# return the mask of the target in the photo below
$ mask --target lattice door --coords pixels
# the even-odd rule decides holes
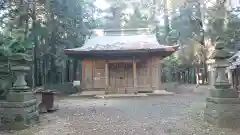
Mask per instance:
[[[109,69],[110,83],[111,87],[120,88],[128,87],[133,85],[132,70],[132,64],[128,63],[112,63],[110,64],[109,65]]]

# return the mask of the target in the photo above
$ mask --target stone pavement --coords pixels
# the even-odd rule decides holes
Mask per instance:
[[[60,110],[54,113],[46,114],[44,124],[38,127],[34,127],[31,129],[19,132],[5,133],[0,133],[2,135],[240,135],[228,129],[221,129],[215,128],[203,122],[204,97],[201,95],[180,94],[182,95],[177,94],[172,96],[152,97],[146,97],[131,99],[66,99],[59,102]]]

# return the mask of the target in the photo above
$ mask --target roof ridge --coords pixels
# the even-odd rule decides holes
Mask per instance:
[[[93,30],[95,34],[99,36],[114,35],[120,35],[118,36],[125,35],[148,35],[152,34],[153,30],[150,28],[138,28],[136,29],[95,29]]]

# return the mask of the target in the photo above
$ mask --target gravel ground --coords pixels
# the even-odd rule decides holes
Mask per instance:
[[[200,95],[174,95],[176,96],[150,97],[144,97],[132,99],[111,99],[107,100],[101,99],[66,99],[59,102],[60,110],[58,111],[44,116],[44,122],[39,126],[21,132],[3,133],[0,135],[74,135],[240,135],[228,129],[221,129],[215,128],[203,122],[204,97]]]

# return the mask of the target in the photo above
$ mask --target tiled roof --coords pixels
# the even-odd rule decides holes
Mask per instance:
[[[232,69],[236,68],[236,66],[240,65],[240,51],[239,51],[228,60],[230,60],[230,64],[229,68]],[[235,59],[235,60],[234,61],[234,59]]]
[[[156,39],[155,35],[126,35],[120,36],[112,35],[109,35],[105,36],[97,36],[90,39],[86,41],[85,45],[82,47],[70,49],[67,50],[72,51],[91,51],[98,50],[96,51],[107,50],[129,50],[148,49],[164,49],[171,48],[170,46],[160,45],[159,45],[157,40]]]

